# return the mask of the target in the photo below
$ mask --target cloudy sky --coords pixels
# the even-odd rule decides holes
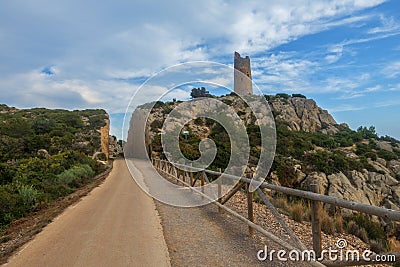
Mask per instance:
[[[400,137],[400,3],[395,0],[344,0],[320,1],[316,0],[222,1],[218,0],[184,1],[83,1],[16,0],[0,2],[0,102],[21,108],[38,107],[75,109],[90,108],[104,108],[111,114],[113,134],[120,135],[123,114],[134,92],[144,80],[166,67],[188,61],[207,60],[232,65],[234,50],[251,57],[252,63],[253,79],[264,93],[273,94],[278,92],[301,93],[316,100],[319,105],[330,111],[338,122],[346,122],[354,129],[361,125],[375,125],[379,134]]]

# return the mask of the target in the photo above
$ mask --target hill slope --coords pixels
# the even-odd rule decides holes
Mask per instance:
[[[387,136],[379,137],[376,133],[374,127],[361,127],[355,131],[350,129],[346,124],[338,124],[328,112],[319,107],[313,100],[300,96],[291,97],[285,94],[279,94],[275,96],[265,96],[271,106],[275,119],[277,138],[276,154],[270,173],[265,179],[271,183],[307,190],[310,183],[319,183],[320,191],[324,194],[358,202],[400,210],[400,141]],[[216,143],[218,150],[216,157],[210,168],[214,169],[226,167],[230,156],[230,146],[229,137],[223,127],[211,119],[200,118],[190,121],[184,128],[190,132],[187,138],[180,137],[180,147],[183,154],[191,160],[197,159],[200,155],[198,148],[200,140],[207,137],[212,139]],[[231,106],[245,123],[251,147],[249,166],[253,171],[258,161],[257,157],[260,153],[260,131],[250,110],[241,99],[234,95],[216,97],[223,102]],[[146,140],[153,156],[164,158],[160,135],[163,122],[170,111],[180,104],[177,102],[157,102],[153,109],[147,122],[148,129]],[[400,229],[388,227],[388,222],[375,220],[375,222],[385,229],[387,235],[400,237]],[[349,210],[341,209],[340,214],[346,218],[353,218],[353,214]],[[336,208],[325,206],[332,216],[337,213]],[[378,239],[374,235],[372,230],[371,239]],[[137,109],[146,109],[146,105]]]
[[[103,170],[104,166],[91,157],[108,160],[110,140],[116,142],[114,138],[109,138],[109,123],[108,114],[103,110],[84,110],[80,111],[52,110],[42,108],[26,109],[18,109],[0,104],[0,228],[4,228],[12,221],[49,205],[56,199],[71,193],[85,184],[90,183],[93,176]]]

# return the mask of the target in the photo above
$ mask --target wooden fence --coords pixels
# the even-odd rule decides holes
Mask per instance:
[[[271,240],[281,245],[289,250],[296,250],[300,252],[308,249],[305,246],[289,226],[279,212],[269,200],[262,190],[264,188],[285,194],[299,197],[307,199],[311,201],[311,217],[313,250],[317,259],[321,254],[322,249],[321,234],[321,227],[320,212],[322,208],[322,203],[326,203],[367,214],[389,219],[393,221],[400,222],[400,211],[393,210],[346,200],[330,196],[320,194],[318,185],[314,184],[310,185],[310,191],[306,191],[270,184],[265,182],[261,183],[255,191],[277,220],[289,236],[293,245],[269,232],[260,226],[254,223],[253,194],[250,189],[251,180],[252,174],[246,174],[245,177],[240,177],[222,173],[221,170],[217,171],[205,170],[181,164],[173,163],[164,160],[152,158],[152,162],[156,169],[162,174],[171,178],[176,179],[177,183],[188,187],[195,192],[210,200],[214,200],[204,193],[204,184],[210,183],[207,174],[209,174],[231,180],[236,183],[231,190],[222,196],[222,179],[218,179],[217,188],[218,195],[217,201],[212,201],[218,208],[220,213],[224,210],[248,225],[250,237],[254,235],[254,230],[256,230]],[[383,262],[376,261],[377,257],[394,256],[397,262],[400,262],[400,253],[396,252],[370,255],[371,261],[335,261],[335,262],[324,260],[320,262],[316,261],[308,262],[313,266],[349,266],[378,264]],[[247,204],[247,218],[223,205],[242,188],[246,188]],[[200,181],[200,191],[196,186],[196,181]]]

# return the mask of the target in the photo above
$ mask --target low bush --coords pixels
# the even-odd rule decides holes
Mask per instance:
[[[18,188],[18,192],[21,197],[24,204],[29,207],[34,207],[37,203],[39,199],[39,193],[38,191],[34,189],[32,185],[22,185]]]
[[[388,247],[387,236],[384,229],[380,224],[369,219],[367,215],[357,214],[358,215],[353,215],[347,218],[347,229],[348,233],[352,234],[358,237],[363,241],[371,245],[371,247],[378,251],[382,251],[387,250]]]
[[[397,155],[394,153],[393,152],[382,149],[380,149],[377,154],[378,154],[378,156],[388,161],[396,159],[398,159]]]
[[[57,182],[61,184],[71,185],[79,183],[82,179],[86,179],[91,177],[95,174],[91,167],[90,166],[85,164],[86,165],[79,165],[72,167],[74,168],[69,169],[58,175],[57,176]]]

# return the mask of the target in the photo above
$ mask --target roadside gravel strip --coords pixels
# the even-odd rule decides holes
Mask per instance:
[[[90,194],[75,205],[68,208],[32,240],[25,245],[11,257],[7,266],[158,266],[170,266],[169,257],[157,211],[153,200],[147,195],[133,182],[124,160],[115,160],[113,170],[103,184],[93,190]]]

